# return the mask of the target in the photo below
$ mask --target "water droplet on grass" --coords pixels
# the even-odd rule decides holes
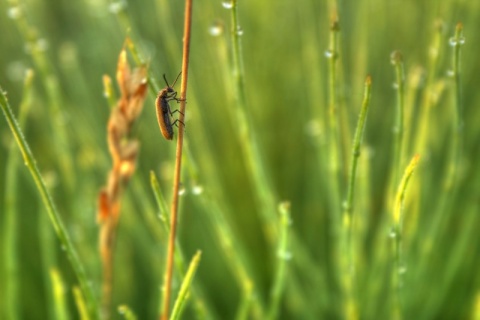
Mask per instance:
[[[236,33],[238,36],[242,36],[244,32],[242,28],[239,26],[238,25],[236,32]]]
[[[326,50],[324,54],[326,58],[331,59],[335,57],[335,52],[331,50],[327,49],[329,50]]]
[[[465,38],[463,37],[451,37],[449,40],[449,45],[453,47],[463,45],[465,42]]]
[[[222,5],[225,9],[232,9],[233,7],[233,2],[231,1],[224,1],[223,0]]]
[[[395,229],[392,227],[389,231],[388,236],[393,239],[394,238],[398,237],[397,236],[397,233]]]
[[[127,5],[126,1],[120,0],[121,1],[113,2],[109,5],[109,11],[112,13],[117,14],[124,10],[127,6]]]
[[[293,256],[291,252],[283,250],[279,250],[277,253],[278,258],[286,260],[291,260]]]
[[[22,12],[21,8],[18,6],[13,6],[15,7],[10,7],[7,11],[7,16],[12,19],[15,20],[19,18],[21,16]]]
[[[195,195],[199,195],[203,193],[203,186],[199,185],[195,185],[192,189],[192,193]]]
[[[223,34],[223,26],[221,24],[217,23],[216,23],[211,26],[210,25],[209,31],[210,35],[215,36],[219,36],[219,35]]]
[[[178,195],[181,196],[185,194],[186,192],[186,188],[184,186],[180,186],[179,190],[178,191]]]

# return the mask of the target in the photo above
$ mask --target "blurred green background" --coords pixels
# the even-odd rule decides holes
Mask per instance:
[[[477,164],[480,154],[480,92],[477,88],[479,65],[480,1],[454,0],[286,1],[238,1],[247,115],[250,141],[240,139],[239,128],[232,56],[231,12],[218,1],[194,1],[186,128],[187,157],[183,171],[179,241],[187,262],[198,249],[203,252],[191,301],[203,301],[208,318],[224,319],[243,318],[259,318],[268,307],[279,261],[277,237],[267,236],[260,190],[243,145],[254,143],[261,158],[253,161],[266,173],[261,178],[275,204],[285,200],[291,202],[290,244],[283,292],[278,313],[281,319],[333,319],[345,317],[336,258],[339,254],[338,213],[342,203],[333,203],[328,144],[329,62],[324,53],[329,47],[330,22],[336,5],[340,24],[336,88],[341,120],[340,184],[342,200],[345,196],[352,137],[361,104],[365,76],[372,75],[373,89],[358,171],[355,200],[355,289],[360,319],[390,319],[395,292],[389,285],[393,266],[392,245],[389,235],[389,179],[393,171],[393,130],[396,104],[395,71],[389,60],[392,50],[403,52],[406,76],[405,93],[405,153],[401,163],[401,173],[415,153],[422,157],[406,194],[404,252],[407,267],[401,292],[404,317],[411,319],[455,319],[480,317],[479,239],[480,171]],[[86,270],[96,296],[100,295],[101,267],[98,251],[97,195],[106,180],[111,161],[105,137],[109,108],[103,93],[102,75],[109,74],[114,80],[118,56],[128,33],[149,66],[149,75],[163,88],[162,73],[171,82],[181,69],[184,4],[180,1],[5,1],[0,1],[0,82],[17,117],[24,92],[25,71],[33,68],[34,76],[26,105],[23,131]],[[5,121],[0,120],[0,210],[1,244],[0,318],[8,319],[10,310],[18,310],[19,319],[79,318],[71,291],[77,280],[56,238],[42,204]],[[141,144],[136,172],[123,197],[115,257],[114,305],[126,304],[142,319],[154,319],[158,314],[167,238],[158,216],[158,209],[150,185],[150,170],[155,171],[167,201],[171,199],[175,143],[164,140],[159,131],[154,108],[155,92],[151,91],[132,134]],[[454,82],[451,77],[453,48],[449,43],[458,22],[463,22],[465,43],[461,48],[461,90],[464,121],[462,151],[453,188],[445,187],[452,158],[455,111]],[[53,293],[51,269],[57,270],[63,280],[64,315]],[[18,295],[9,297],[4,285],[12,275],[5,270],[10,260],[14,258]],[[254,287],[250,296],[236,273],[241,263]],[[424,96],[433,97],[428,118],[423,117]],[[191,302],[183,318],[199,317]],[[438,39],[438,64],[429,64]],[[222,244],[232,240],[231,248]]]

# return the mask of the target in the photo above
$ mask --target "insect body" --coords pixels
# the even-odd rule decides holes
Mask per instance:
[[[180,73],[175,80],[171,87],[166,80],[165,73],[163,76],[167,86],[159,92],[155,102],[156,108],[157,118],[160,130],[165,139],[169,140],[173,140],[173,127],[179,119],[172,122],[171,116],[176,112],[180,112],[179,110],[171,111],[169,101],[174,100],[178,102],[182,100],[176,97],[177,93],[173,88],[181,73]]]

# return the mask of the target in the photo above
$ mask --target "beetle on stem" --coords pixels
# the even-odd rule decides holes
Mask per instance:
[[[164,73],[163,77],[167,85],[168,86],[160,91],[155,101],[157,118],[160,130],[165,139],[169,140],[173,140],[173,126],[177,124],[177,122],[182,122],[178,119],[172,122],[171,117],[173,113],[177,112],[181,113],[178,109],[172,112],[168,101],[174,100],[178,102],[177,103],[181,101],[181,99],[176,97],[177,93],[173,88],[181,74],[181,71],[174,82],[170,87]]]

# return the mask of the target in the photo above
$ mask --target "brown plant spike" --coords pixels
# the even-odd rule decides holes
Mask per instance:
[[[113,161],[113,166],[108,176],[107,183],[99,193],[97,221],[100,225],[99,246],[103,267],[102,302],[102,318],[110,319],[113,271],[113,249],[116,230],[119,218],[121,194],[135,170],[136,161],[139,147],[138,141],[129,138],[130,131],[134,122],[141,112],[147,92],[147,84],[146,79],[147,71],[146,67],[141,67],[131,71],[127,59],[126,50],[122,49],[119,57],[116,76],[120,90],[121,96],[116,105],[111,112],[108,124],[107,135],[109,151]]]

